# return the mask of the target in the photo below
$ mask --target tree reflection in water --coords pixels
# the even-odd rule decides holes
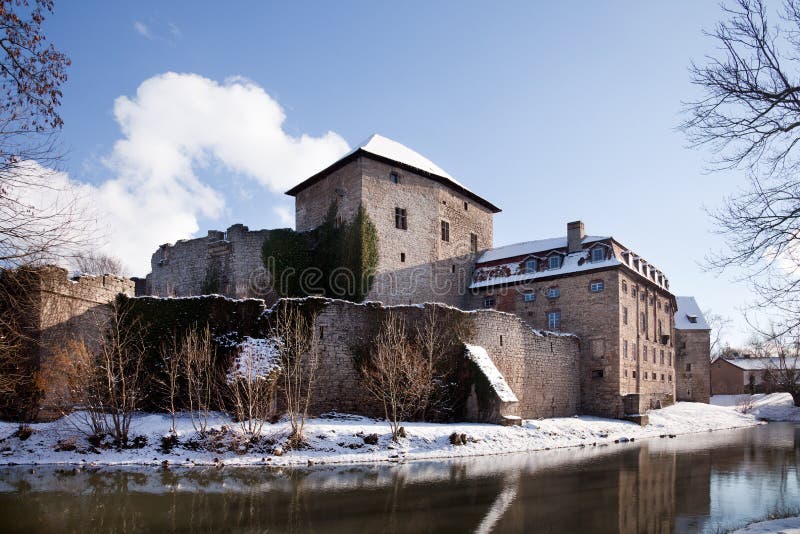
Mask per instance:
[[[348,467],[319,466],[311,469],[203,468],[166,470],[153,468],[110,468],[77,470],[52,467],[17,467],[0,469],[0,514],[3,531],[36,532],[83,532],[97,530],[119,532],[203,532],[234,530],[281,532],[492,532],[644,532],[704,532],[764,516],[772,509],[800,502],[800,425],[773,424],[752,429],[704,434],[629,444],[448,461]]]

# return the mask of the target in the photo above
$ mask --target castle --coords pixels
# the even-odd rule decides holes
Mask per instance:
[[[645,413],[648,409],[678,400],[709,402],[709,330],[693,298],[676,298],[664,273],[613,237],[586,235],[582,221],[568,223],[565,236],[493,248],[493,216],[501,209],[473,192],[427,158],[397,142],[375,134],[351,152],[286,192],[295,198],[296,231],[310,231],[322,225],[333,203],[338,223],[351,221],[361,207],[375,225],[379,255],[374,282],[366,299],[390,305],[438,302],[466,310],[493,309],[515,315],[534,329],[575,334],[580,339],[580,352],[572,381],[579,388],[580,412],[614,417]],[[213,292],[232,297],[270,297],[260,250],[269,230],[250,231],[245,225],[234,225],[225,232],[211,231],[206,237],[162,245],[151,257],[152,272],[137,284],[137,295],[188,296]],[[504,353],[510,340],[499,332],[490,355]],[[492,356],[500,370],[507,364]]]

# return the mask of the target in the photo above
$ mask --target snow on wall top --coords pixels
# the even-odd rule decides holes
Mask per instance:
[[[567,236],[517,243],[495,248],[488,250],[482,254],[477,263],[482,263],[531,254],[558,248],[564,248],[568,247]],[[584,244],[609,239],[611,237],[594,236],[585,236],[582,242]]]
[[[777,357],[764,357],[760,358],[744,358],[726,359],[727,362],[744,370],[763,370],[773,368],[781,368],[781,359]],[[791,357],[786,357],[785,364],[789,369],[794,368],[800,365],[800,362]]]
[[[688,296],[676,296],[677,304],[677,310],[675,316],[675,328],[681,330],[709,330],[710,326],[707,322],[694,297]]]
[[[488,380],[492,388],[502,402],[518,402],[518,399],[500,372],[490,358],[487,352],[483,347],[475,345],[465,344],[466,352],[466,356],[473,362],[474,362]]]

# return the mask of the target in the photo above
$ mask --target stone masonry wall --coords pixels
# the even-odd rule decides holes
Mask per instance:
[[[342,221],[350,221],[354,218],[361,203],[361,163],[362,157],[339,168],[323,179],[309,186],[298,193],[295,199],[295,227],[297,232],[304,232],[312,230],[322,225],[333,201],[337,204],[338,214]]]
[[[214,292],[233,298],[268,297],[267,279],[261,256],[262,246],[270,230],[251,231],[241,223],[228,228],[227,232],[209,231],[207,237],[179,241],[171,245],[162,245],[153,255],[151,261],[151,272],[147,277],[147,294],[157,296],[190,296],[205,294],[204,288],[209,282],[217,288]]]
[[[711,389],[710,378],[710,330],[676,330],[676,392],[677,400],[708,403],[710,399]]]
[[[578,410],[580,391],[577,383],[579,346],[576,337],[537,333],[515,316],[488,310],[473,312],[460,312],[475,320],[475,335],[469,342],[484,347],[519,399],[519,415],[528,418],[574,415]],[[374,315],[368,310],[381,306],[375,303],[360,305],[337,300],[328,302],[317,318],[317,327],[321,329],[321,368],[316,386],[314,409],[316,413],[335,411],[380,415],[380,409],[361,383],[359,373],[354,364],[354,347],[365,341],[364,333],[372,330]],[[421,318],[423,310],[420,306],[393,306],[390,310],[401,315],[410,327]]]

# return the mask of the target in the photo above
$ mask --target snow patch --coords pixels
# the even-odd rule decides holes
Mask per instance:
[[[243,341],[238,344],[239,351],[226,378],[229,383],[242,379],[247,381],[264,380],[280,368],[279,341],[273,338],[259,338],[245,337]]]
[[[483,347],[474,345],[466,344],[466,354],[469,359],[475,363],[487,379],[500,400],[504,402],[518,402],[518,399],[512,390]]]

